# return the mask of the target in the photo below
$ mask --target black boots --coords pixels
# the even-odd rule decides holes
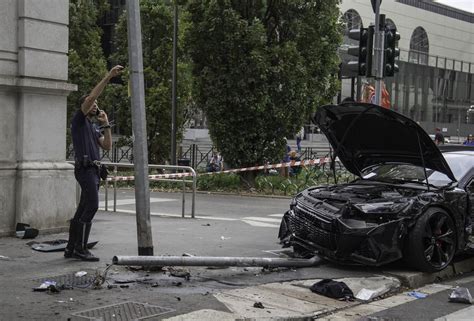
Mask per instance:
[[[75,220],[71,219],[70,223],[69,232],[69,239],[66,247],[64,253],[64,257],[67,258],[73,258],[73,253],[77,237],[76,236],[76,231],[77,227],[75,226],[79,223]]]
[[[99,258],[94,256],[88,249],[87,246],[88,241],[92,223],[84,223],[77,221],[71,220],[69,241],[64,253],[65,258],[76,258],[80,259],[84,261],[99,261]]]

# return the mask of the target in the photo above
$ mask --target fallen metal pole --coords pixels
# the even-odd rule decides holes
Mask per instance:
[[[307,267],[319,265],[321,260],[317,255],[309,259],[287,258],[272,258],[250,257],[204,257],[194,256],[190,257],[184,256],[113,256],[113,264],[119,265],[138,266],[241,266],[246,267],[250,266],[267,267]]]

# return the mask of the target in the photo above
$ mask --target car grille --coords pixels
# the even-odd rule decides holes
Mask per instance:
[[[323,220],[319,217],[300,208],[294,208],[294,215],[289,215],[289,223],[291,232],[295,234],[298,239],[305,240],[319,247],[331,250],[336,250],[337,235],[332,231],[330,222],[326,220]]]

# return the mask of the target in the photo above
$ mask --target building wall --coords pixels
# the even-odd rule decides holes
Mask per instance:
[[[429,55],[444,57],[474,63],[474,39],[473,24],[468,22],[441,15],[392,0],[383,0],[380,9],[380,13],[385,15],[394,22],[400,34],[401,38],[399,42],[399,47],[408,51],[411,37],[414,30],[419,26],[423,27],[428,34],[430,47]],[[365,28],[376,19],[370,1],[364,0],[342,0],[340,7],[341,12],[343,13],[350,9],[354,9],[358,12],[362,19]]]
[[[0,128],[2,132],[0,136],[0,203],[0,235],[8,235],[14,231],[16,223],[26,223],[43,231],[63,229],[74,213],[75,205],[75,183],[72,166],[65,162],[66,134],[66,97],[76,86],[67,83],[68,75],[68,0],[1,0],[0,5],[0,30],[0,75]]]
[[[391,96],[392,108],[418,122],[429,133],[433,132],[435,127],[441,128],[447,136],[459,136],[464,137],[474,132],[474,124],[467,116],[470,105],[474,105],[474,29],[472,14],[460,12],[455,9],[450,9],[453,16],[461,14],[465,19],[458,19],[403,3],[405,2],[420,5],[428,2],[383,0],[380,12],[394,22],[400,35],[399,47],[401,50],[398,64],[401,70],[392,77],[383,79]],[[340,7],[342,14],[351,9],[357,11],[365,28],[376,20],[370,1],[358,0],[343,0]],[[427,34],[429,45],[428,54],[410,53],[410,43],[414,30],[421,26]],[[350,80],[343,80],[342,97],[350,95]],[[368,79],[359,77],[359,87],[363,87],[362,82],[372,82],[374,78]]]

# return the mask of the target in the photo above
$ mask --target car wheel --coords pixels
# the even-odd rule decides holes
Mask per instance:
[[[450,264],[454,256],[456,249],[456,236],[454,223],[450,215],[445,211],[439,208],[430,208],[418,219],[413,229],[409,234],[405,249],[404,258],[407,263],[420,270],[426,272],[431,272],[440,271]]]

